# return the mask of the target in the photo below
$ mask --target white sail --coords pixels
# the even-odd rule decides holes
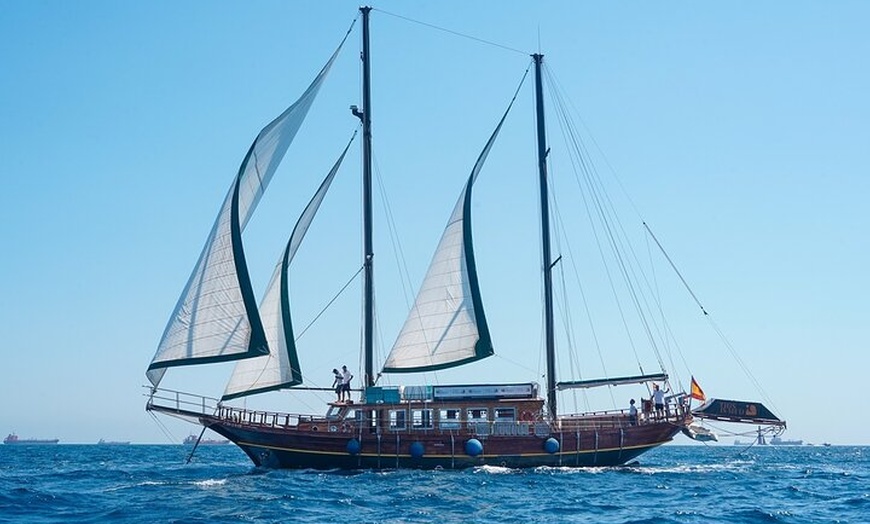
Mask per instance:
[[[344,42],[344,40],[301,97],[260,132],[251,146],[227,195],[196,265],[168,323],[146,375],[154,386],[158,385],[168,367],[250,358],[268,353],[267,342],[251,285],[242,245],[241,234],[285,153],[301,125],[316,95]]]
[[[290,238],[275,269],[260,306],[260,312],[270,352],[258,357],[237,361],[232,375],[226,387],[222,401],[249,395],[293,386],[302,383],[302,376],[294,338],[290,310],[288,275],[289,266],[332,182],[350,146],[349,142],[296,223]]]
[[[474,257],[471,230],[471,199],[472,187],[511,107],[511,103],[480,155],[454,208],[417,295],[415,302],[385,363],[383,371],[388,373],[417,372],[449,368],[488,357],[494,353],[480,295]]]

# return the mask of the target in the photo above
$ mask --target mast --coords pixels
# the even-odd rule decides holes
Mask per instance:
[[[551,419],[555,419],[557,414],[554,329],[552,281],[552,267],[550,247],[549,213],[547,171],[546,159],[549,152],[546,144],[544,107],[541,68],[543,60],[543,54],[532,54],[535,65],[535,87],[538,157],[542,246],[542,259],[544,278],[544,302],[547,378],[547,396],[548,412]]]
[[[363,109],[362,113],[363,137],[363,217],[364,239],[364,360],[364,383],[366,387],[374,386],[373,343],[374,295],[373,278],[372,201],[371,140],[371,109],[370,76],[369,23],[369,17],[372,7],[364,6],[360,8],[363,20],[362,49],[361,57],[363,69]]]

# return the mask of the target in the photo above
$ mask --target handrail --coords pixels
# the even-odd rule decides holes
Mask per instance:
[[[351,406],[357,410],[355,418],[329,418],[324,415],[316,415],[258,410],[223,405],[219,400],[215,398],[168,389],[149,388],[147,409],[156,409],[191,416],[206,416],[233,423],[291,429],[302,426],[307,429],[314,424],[325,425],[320,431],[329,431],[333,427],[342,431],[356,431],[363,427],[370,427],[370,415],[364,404]],[[684,422],[689,413],[685,405],[668,405],[669,411],[659,418],[653,413],[639,413],[635,424],[631,424],[626,410],[620,409],[562,415],[555,423],[543,420],[497,420],[493,421],[467,420],[451,420],[449,425],[433,419],[430,426],[418,427],[408,424],[400,428],[383,429],[389,433],[418,433],[435,431],[450,433],[464,433],[484,435],[517,434],[542,431],[545,426],[554,431],[585,429],[624,428],[633,425],[641,426],[656,422],[667,421],[679,424]]]

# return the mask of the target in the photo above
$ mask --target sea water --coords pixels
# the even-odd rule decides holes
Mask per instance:
[[[0,522],[29,523],[63,522],[68,523],[118,522],[133,523],[242,523],[261,522],[340,523],[592,522],[596,523],[819,522],[870,522],[870,447],[819,447],[665,446],[642,455],[637,466],[598,469],[542,468],[523,470],[485,467],[461,471],[297,471],[256,469],[236,446],[201,446],[187,465],[190,445],[60,445],[50,446],[0,446]]]

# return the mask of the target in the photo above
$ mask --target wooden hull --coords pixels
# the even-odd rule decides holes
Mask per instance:
[[[248,455],[255,465],[268,468],[345,469],[461,469],[485,465],[518,468],[546,466],[559,467],[599,467],[624,465],[644,452],[671,440],[682,427],[672,422],[656,422],[622,428],[582,429],[542,432],[540,425],[527,435],[478,435],[462,432],[381,433],[338,427],[315,431],[296,428],[264,425],[241,424],[213,417],[200,417],[201,423],[235,443]],[[468,452],[466,445],[472,438],[481,444],[482,453],[473,456],[475,444]]]

